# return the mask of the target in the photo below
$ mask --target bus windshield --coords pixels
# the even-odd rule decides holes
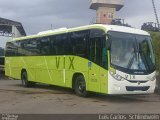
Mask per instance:
[[[111,41],[111,65],[115,67],[117,68],[115,69],[120,69],[123,71],[127,71],[125,72],[131,71],[135,73],[139,73],[150,72],[154,70],[155,68],[155,59],[152,45],[150,36],[140,35],[132,34],[128,33],[114,32],[109,32]]]

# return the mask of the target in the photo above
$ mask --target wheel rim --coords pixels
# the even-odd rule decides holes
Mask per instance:
[[[82,79],[81,81],[78,81],[78,90],[82,93],[86,92],[85,91],[85,86],[86,88],[85,83]]]

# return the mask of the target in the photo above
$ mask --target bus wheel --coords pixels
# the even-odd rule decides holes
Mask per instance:
[[[35,83],[33,82],[29,82],[28,80],[28,76],[26,71],[23,71],[21,77],[22,82],[22,86],[26,87],[30,87],[35,85]]]
[[[83,75],[79,75],[77,78],[76,76],[74,88],[75,92],[78,96],[85,97],[87,96],[86,85],[85,80]]]

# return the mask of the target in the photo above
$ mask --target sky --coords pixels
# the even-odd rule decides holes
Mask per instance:
[[[90,23],[95,17],[95,11],[89,9],[90,4],[90,0],[0,0],[0,17],[9,19],[21,22],[23,25],[25,30],[28,35],[35,34],[39,33],[38,32],[51,29],[51,23],[53,29],[64,27],[70,28],[71,27],[75,27],[90,24]],[[156,22],[152,6],[151,0],[125,0],[125,2],[124,6],[117,14],[117,18],[124,18],[126,23],[127,23],[134,27],[139,28],[140,28],[143,23],[151,21]],[[155,0],[156,5],[158,13],[159,18],[160,16],[160,0]]]

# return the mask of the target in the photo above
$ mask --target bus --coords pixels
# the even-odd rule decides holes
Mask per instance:
[[[36,35],[18,38],[15,39],[6,43],[5,62],[5,75],[12,78],[16,79],[21,80],[24,87],[28,87],[33,85],[36,83],[41,83],[63,87],[74,89],[75,93],[80,96],[86,96],[88,92],[93,92],[112,95],[127,94],[150,94],[154,92],[156,83],[155,57],[152,44],[152,40],[150,34],[144,31],[129,27],[110,25],[94,24],[81,27],[66,29],[68,28],[63,28],[41,32]]]

